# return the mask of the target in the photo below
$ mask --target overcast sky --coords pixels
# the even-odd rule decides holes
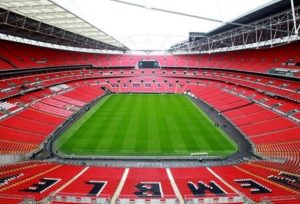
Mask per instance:
[[[58,4],[64,7],[118,40],[132,50],[156,50],[167,49],[174,44],[187,39],[189,32],[207,32],[221,25],[220,23],[167,13],[156,11],[149,9],[136,7],[119,3],[109,0],[53,0]],[[146,5],[146,7],[158,8],[190,14],[203,17],[225,21],[229,21],[238,17],[245,13],[272,1],[273,0],[122,0],[132,3]]]

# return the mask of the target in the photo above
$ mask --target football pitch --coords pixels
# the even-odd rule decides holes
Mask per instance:
[[[226,156],[232,154],[237,151],[237,145],[220,128],[215,126],[213,122],[206,115],[190,98],[184,95],[176,94],[115,94],[106,96],[102,99],[90,110],[69,128],[55,141],[58,151],[65,154],[80,155],[127,156],[187,156],[193,153],[207,153],[212,156]]]

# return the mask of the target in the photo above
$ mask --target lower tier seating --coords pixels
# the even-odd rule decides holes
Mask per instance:
[[[167,174],[166,169],[162,169],[148,168],[149,169],[141,168],[130,168],[128,174],[122,190],[119,197],[120,199],[124,198],[133,200],[139,198],[147,198],[168,199],[176,197],[171,185]]]
[[[249,90],[239,87],[231,86],[221,83],[211,82],[203,85],[204,86],[192,85],[188,85],[185,89],[200,99],[204,101],[229,120],[231,121],[234,126],[238,129],[252,142],[254,150],[259,154],[263,156],[274,158],[284,159],[287,168],[296,170],[298,172],[297,168],[300,164],[300,160],[298,143],[300,142],[300,137],[298,133],[299,129],[299,122],[283,114],[272,108],[265,107],[265,103],[260,103],[244,95]],[[234,103],[230,103],[230,101],[240,101],[246,101],[239,106]],[[226,110],[222,108],[226,106]],[[244,94],[237,94],[238,92]]]
[[[104,91],[97,86],[88,86],[84,84],[80,84],[73,87],[72,89],[58,93],[53,94],[49,89],[34,92],[11,99],[11,101],[22,104],[25,106],[29,106],[16,113],[7,115],[4,119],[0,120],[0,154],[19,154],[33,151],[37,149],[53,131],[69,117],[72,115],[87,103],[103,95]],[[69,97],[63,95],[73,95]]]
[[[204,167],[156,168],[128,168],[106,167],[63,164],[37,161],[31,162],[19,163],[0,167],[0,203],[6,203],[21,202],[25,200],[30,201],[46,201],[53,203],[107,203],[114,199],[114,201],[125,203],[132,202],[143,202],[150,201],[157,202],[175,203],[181,200],[187,202],[208,203],[212,202],[223,203],[242,203],[246,202],[283,203],[293,203],[295,204],[300,202],[300,175],[282,171],[264,164],[253,162],[230,166]]]

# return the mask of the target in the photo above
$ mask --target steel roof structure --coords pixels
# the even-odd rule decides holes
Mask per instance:
[[[206,53],[221,52],[241,49],[260,48],[258,47],[274,46],[275,44],[288,43],[296,40],[300,40],[299,29],[300,31],[300,1],[288,0],[275,0],[269,4],[250,12],[230,22],[225,22],[224,25],[200,36],[191,36],[189,40],[177,44],[171,47],[170,50],[173,54],[189,54]]]
[[[70,12],[61,7],[50,0],[0,0],[0,18],[1,32],[4,33],[50,43],[59,44],[63,44],[69,46],[82,47],[96,49],[104,49],[126,51],[128,48],[118,41],[98,28],[94,26]]]
[[[130,50],[126,46],[97,27],[79,17],[75,14],[60,6],[52,0],[0,0],[0,39],[13,40],[18,37],[25,40],[19,42],[29,43],[28,40],[34,40],[36,45],[47,46],[41,43],[49,43],[51,48],[67,49],[86,52],[123,53]],[[288,0],[274,0],[268,4],[256,9],[237,18],[229,22],[223,22],[223,25],[209,32],[200,34],[202,36],[190,36],[189,40],[178,43],[170,48],[168,51],[174,54],[190,54],[220,52],[233,50],[273,46],[280,43],[286,43],[300,39],[299,33],[300,25],[300,1]],[[193,15],[155,8],[150,7],[149,9],[162,12],[202,19],[207,17]],[[129,4],[136,7],[141,7],[141,5],[117,0],[110,1],[125,4]],[[222,21],[214,19],[207,19],[213,21]],[[65,46],[65,48],[59,47],[60,46]]]

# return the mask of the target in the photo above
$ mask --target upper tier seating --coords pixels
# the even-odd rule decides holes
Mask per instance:
[[[215,68],[241,70],[266,73],[270,69],[283,67],[295,69],[300,69],[296,65],[300,59],[300,49],[299,42],[295,42],[289,44],[272,48],[259,49],[243,50],[220,53],[193,55],[181,55],[175,56],[171,55],[163,56],[151,56],[148,58],[157,59],[162,67],[177,67],[210,68]],[[2,64],[2,70],[21,68],[32,68],[58,66],[75,65],[91,65],[101,67],[134,67],[136,63],[145,56],[119,55],[111,55],[84,53],[65,51],[39,47],[18,43],[0,40],[0,67]],[[300,72],[294,76],[298,77],[300,76]]]

